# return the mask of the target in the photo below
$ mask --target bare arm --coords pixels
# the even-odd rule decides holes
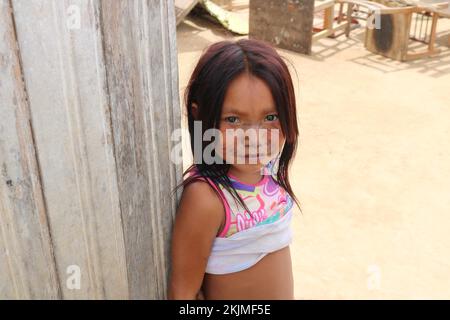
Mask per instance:
[[[225,211],[219,198],[209,185],[205,182],[194,182],[186,187],[183,192],[177,212],[173,230],[171,248],[171,270],[170,281],[168,291],[168,299],[196,299],[201,287],[207,263],[211,250],[212,244],[224,220]]]

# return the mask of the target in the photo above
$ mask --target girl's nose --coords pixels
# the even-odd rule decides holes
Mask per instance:
[[[242,126],[246,129],[253,129],[257,130],[261,128],[262,126],[260,122],[257,122],[253,123],[242,123],[244,124]]]

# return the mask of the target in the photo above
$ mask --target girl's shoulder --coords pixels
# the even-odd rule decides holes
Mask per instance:
[[[210,230],[213,229],[215,233],[219,232],[224,224],[224,209],[221,201],[209,184],[205,181],[199,180],[195,180],[184,187],[181,197],[177,212],[177,216],[184,216],[184,220],[188,219],[191,222],[186,225],[189,225],[193,222],[198,225],[199,224]]]
[[[214,195],[215,193],[211,186],[207,181],[200,179],[195,179],[195,180],[186,185],[183,189],[181,199],[188,201],[194,205],[198,206],[200,205],[212,208],[213,209],[216,207],[220,209],[220,203],[221,205],[220,199]]]
[[[201,176],[197,176],[192,172],[188,174],[189,178],[195,177],[184,186],[180,201],[180,205],[178,211],[182,210],[188,212],[190,218],[196,220],[200,223],[205,220],[215,221],[215,226],[219,230],[218,233],[223,229],[225,222],[225,207],[223,203],[223,199],[221,197],[223,194],[210,180]]]

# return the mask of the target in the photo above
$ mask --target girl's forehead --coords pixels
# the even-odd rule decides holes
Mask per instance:
[[[223,108],[222,111],[223,114],[230,114],[242,116],[248,116],[254,114],[261,114],[265,115],[272,112],[276,112],[277,111],[275,106],[270,104],[266,106],[262,105],[257,105],[250,107],[229,106]]]
[[[244,114],[263,113],[276,111],[276,109],[270,89],[264,81],[256,77],[252,76],[242,75],[231,82],[226,93],[223,105],[222,112],[232,113],[246,115]]]

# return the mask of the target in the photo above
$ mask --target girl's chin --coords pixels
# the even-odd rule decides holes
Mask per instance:
[[[248,157],[241,159],[232,164],[235,166],[256,167],[261,167],[265,166],[268,162],[264,162],[264,159],[252,158],[250,157],[246,158]]]
[[[244,172],[260,172],[264,166],[263,164],[233,164],[233,167],[238,170]]]

